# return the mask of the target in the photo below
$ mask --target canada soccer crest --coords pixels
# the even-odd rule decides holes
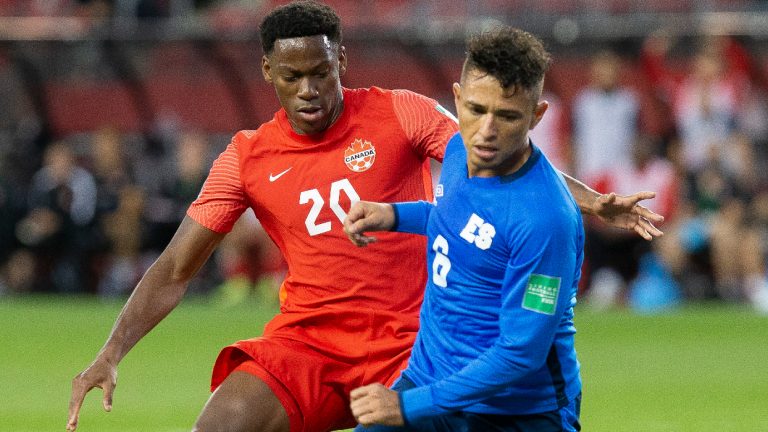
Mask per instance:
[[[355,172],[362,172],[368,170],[373,165],[376,155],[376,151],[371,142],[358,138],[353,141],[345,151],[344,156],[344,161],[349,169]]]

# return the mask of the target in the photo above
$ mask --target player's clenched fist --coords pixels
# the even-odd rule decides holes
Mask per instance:
[[[361,247],[377,241],[375,237],[365,235],[365,232],[376,231],[388,231],[392,229],[395,223],[395,215],[392,206],[388,204],[361,201],[352,205],[344,221],[344,230],[350,240],[356,245]]]
[[[398,393],[380,384],[376,383],[358,388],[352,391],[350,395],[351,401],[351,410],[353,415],[358,423],[364,426],[369,426],[375,424],[390,426],[400,426],[404,425],[404,421],[400,407]]]

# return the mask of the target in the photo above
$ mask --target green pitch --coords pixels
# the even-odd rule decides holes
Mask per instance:
[[[768,431],[768,317],[757,315],[745,308],[716,305],[690,306],[674,313],[643,317],[623,311],[596,312],[580,307],[577,311],[577,348],[582,365],[585,386],[582,421],[586,432],[646,431]],[[193,299],[187,300],[127,356],[120,368],[112,413],[101,410],[101,392],[97,389],[86,397],[78,431],[156,431],[161,432],[188,431],[207,398],[211,366],[219,349],[231,341],[259,334],[274,308],[250,304],[224,309]],[[103,342],[121,305],[88,299],[37,298],[0,299],[0,389],[0,431],[64,431],[71,378],[90,361]]]

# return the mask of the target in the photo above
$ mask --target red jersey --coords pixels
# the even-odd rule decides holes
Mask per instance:
[[[343,89],[344,110],[334,124],[324,132],[313,135],[299,135],[292,128],[283,109],[279,110],[273,119],[254,131],[240,131],[214,164],[199,197],[188,210],[188,216],[215,232],[228,232],[246,207],[252,207],[265,230],[281,251],[289,267],[280,294],[282,312],[310,312],[323,308],[386,311],[409,321],[417,319],[426,279],[425,264],[425,237],[391,233],[377,233],[379,241],[365,248],[354,247],[344,234],[342,222],[352,202],[359,200],[385,202],[432,200],[432,186],[428,158],[442,159],[446,143],[457,130],[455,118],[433,100],[406,90],[383,90],[375,87],[368,89]]]

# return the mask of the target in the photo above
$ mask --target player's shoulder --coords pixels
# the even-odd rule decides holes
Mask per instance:
[[[530,222],[544,226],[559,225],[565,220],[569,220],[579,215],[579,211],[563,177],[562,173],[555,168],[538,148],[534,147],[532,158],[535,158],[529,171],[529,175],[525,176],[528,180],[525,186],[525,190],[534,191],[537,199],[527,201],[528,205],[538,208],[528,213],[536,216],[530,218]]]
[[[388,89],[375,86],[365,88],[345,89],[345,97],[360,98],[378,98],[402,101],[424,102],[433,103],[432,99],[428,97],[410,90],[404,89]]]
[[[460,133],[457,131],[450,137],[446,145],[445,153],[444,158],[447,159],[451,156],[461,156],[464,160],[466,157],[466,148],[465,150],[463,139]]]
[[[235,133],[234,138],[233,136],[233,141],[240,143],[252,140],[256,138],[259,134],[259,129],[254,130],[241,130]]]
[[[236,146],[247,146],[255,144],[267,137],[279,132],[279,127],[276,119],[271,119],[271,120],[263,123],[256,129],[244,129],[237,132],[234,134],[232,141]]]

